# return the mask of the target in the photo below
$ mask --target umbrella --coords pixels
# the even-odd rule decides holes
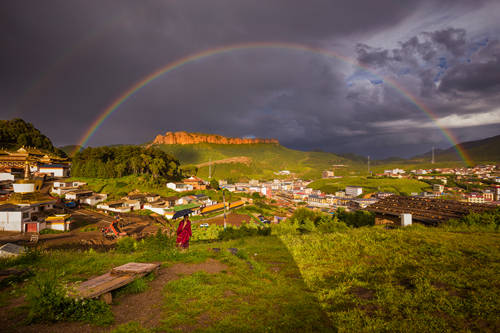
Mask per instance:
[[[193,211],[190,209],[185,209],[183,210],[178,211],[173,215],[172,219],[177,219],[175,218],[183,217],[185,215],[191,214]]]

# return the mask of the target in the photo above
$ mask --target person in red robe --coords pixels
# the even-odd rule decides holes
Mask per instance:
[[[184,219],[180,222],[178,227],[177,230],[177,246],[183,249],[187,249],[189,246],[189,240],[192,235],[191,226],[191,222],[189,219],[187,213],[185,216],[184,214]]]

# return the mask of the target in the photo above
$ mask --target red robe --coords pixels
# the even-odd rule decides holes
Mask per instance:
[[[185,248],[189,247],[189,239],[192,235],[191,227],[191,223],[189,219],[188,219],[185,224],[183,219],[179,224],[177,231],[177,244],[182,247]]]

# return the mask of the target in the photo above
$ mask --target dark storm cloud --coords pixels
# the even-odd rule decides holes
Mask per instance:
[[[452,92],[465,93],[472,92],[486,95],[492,93],[497,95],[500,91],[500,41],[493,41],[483,50],[479,56],[482,62],[464,63],[459,65],[451,69],[444,77],[439,88],[443,92]]]
[[[156,134],[171,130],[210,132],[234,136],[276,137],[289,146],[304,149],[319,148],[332,151],[372,152],[381,156],[410,151],[423,142],[442,141],[442,136],[436,129],[422,128],[411,131],[400,126],[378,126],[393,120],[418,120],[423,113],[376,75],[392,77],[421,97],[438,115],[446,116],[454,112],[486,112],[499,103],[495,98],[498,63],[492,40],[472,51],[466,29],[450,27],[424,32],[404,40],[395,49],[368,44],[364,40],[394,29],[404,29],[415,13],[452,10],[456,13],[466,13],[488,5],[488,1],[411,1],[397,2],[388,0],[374,1],[281,0],[262,2],[227,0],[199,1],[60,1],[5,1],[0,4],[0,40],[2,47],[0,66],[0,106],[2,118],[17,116],[33,122],[58,144],[74,144],[107,106],[135,83],[159,68],[186,55],[223,45],[260,41],[283,41],[328,48],[348,56],[354,47],[358,60],[372,68],[374,73],[367,79],[348,80],[366,75],[337,60],[304,52],[285,50],[262,50],[238,51],[194,62],[156,80],[130,98],[106,121],[89,142],[93,145],[117,143],[141,143],[152,139]],[[490,96],[474,108],[470,94],[479,99],[488,91]],[[408,134],[398,139],[403,130]]]

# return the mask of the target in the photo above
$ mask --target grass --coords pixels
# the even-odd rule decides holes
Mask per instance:
[[[379,227],[368,227],[351,230],[345,233],[296,235],[282,236],[281,238],[294,257],[308,287],[315,292],[322,307],[330,319],[343,331],[420,331],[497,331],[500,325],[497,312],[500,307],[500,235],[496,233],[460,233],[416,226],[408,229],[385,230]]]
[[[251,158],[251,163],[247,164],[240,163],[212,164],[212,177],[219,179],[267,179],[280,178],[273,173],[282,170],[288,170],[303,178],[320,178],[322,170],[331,169],[332,164],[349,164],[353,168],[358,169],[358,164],[331,153],[319,152],[307,152],[290,149],[277,144],[257,144],[235,145],[207,144],[192,144],[188,145],[158,145],[158,148],[172,154],[180,160],[183,166],[200,164],[212,161],[234,157],[245,156]],[[209,166],[199,168],[198,176],[208,179]],[[340,173],[347,173],[347,170],[339,170]]]
[[[312,182],[309,186],[314,189],[318,189],[326,193],[335,193],[336,191],[345,190],[345,186],[363,186],[363,193],[370,193],[379,191],[386,192],[390,192],[409,195],[414,192],[419,193],[430,188],[427,183],[412,179],[375,178],[371,178],[354,176],[348,176],[348,177],[333,179],[323,179]]]
[[[107,252],[66,250],[35,252],[14,260],[0,261],[0,267],[30,267],[34,276],[0,291],[1,306],[9,305],[12,295],[24,294],[26,286],[49,273],[55,273],[59,282],[70,284],[103,273],[114,267],[131,261],[142,262],[162,261],[167,266],[177,263],[201,263],[213,257],[228,267],[217,275],[200,272],[183,276],[167,283],[158,292],[163,299],[161,321],[155,331],[171,332],[181,330],[216,332],[240,331],[244,332],[337,331],[410,331],[498,331],[500,324],[497,314],[500,304],[500,233],[486,230],[448,227],[429,228],[418,226],[391,230],[377,227],[343,228],[341,232],[256,236],[216,242],[192,242],[190,250],[184,254],[175,250],[171,241],[161,234],[141,242],[126,238],[118,248]],[[146,276],[115,293],[117,301],[126,294],[143,292],[149,288],[149,282],[155,276]],[[138,321],[115,327],[115,332],[148,332]],[[228,248],[238,248],[236,255],[229,253]],[[90,319],[85,311],[82,320]],[[220,252],[208,251],[212,248],[219,248]],[[105,310],[94,304],[94,308]]]

